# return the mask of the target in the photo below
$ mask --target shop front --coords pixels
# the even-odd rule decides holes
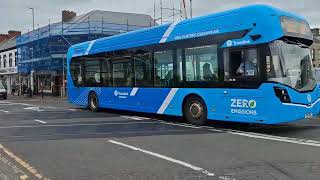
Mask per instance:
[[[34,74],[34,93],[37,94],[41,94],[42,92],[47,95],[60,96],[62,83],[62,76],[55,71],[45,71],[41,70],[43,71],[35,71]]]
[[[0,68],[0,75],[1,79],[7,90],[8,94],[12,94],[10,93],[15,92],[17,93],[19,89],[19,76],[17,72],[17,68],[15,65],[14,67]]]

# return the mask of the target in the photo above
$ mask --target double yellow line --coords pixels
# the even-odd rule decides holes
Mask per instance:
[[[1,150],[7,155],[11,158],[15,160],[18,164],[25,168],[30,174],[34,175],[37,179],[42,180],[50,180],[50,179],[41,174],[38,170],[33,167],[28,163],[17,156],[1,144],[0,145],[0,150]],[[27,180],[28,178],[27,174],[19,177],[21,178],[19,179],[23,180]]]

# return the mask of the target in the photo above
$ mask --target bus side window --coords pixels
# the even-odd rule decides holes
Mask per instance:
[[[172,50],[168,50],[166,51],[156,52],[154,53],[155,67],[155,86],[172,86],[173,84],[173,52]]]
[[[190,48],[186,48],[185,51],[186,73],[186,81],[218,81],[218,64],[217,49],[217,45],[211,45],[209,46],[202,46]]]
[[[100,60],[96,59],[86,59],[84,63],[84,78],[81,78],[85,80],[84,81],[85,86],[91,87],[96,86],[100,86]]]
[[[110,59],[108,58],[101,60],[101,85],[104,86],[110,86],[112,85],[111,76],[112,78],[111,73],[111,68]]]
[[[82,86],[83,82],[83,67],[80,60],[76,59],[72,59],[71,61],[70,68],[71,77],[75,86],[78,87],[78,86]]]
[[[113,85],[116,86],[128,87],[132,86],[132,69],[131,62],[127,60],[122,60],[124,61],[119,60],[115,60],[112,64],[112,71]]]
[[[135,76],[134,74],[135,82],[135,86],[151,86],[153,85],[152,74],[152,58],[151,53],[143,52],[145,53],[140,53],[135,55],[134,58],[134,62]]]

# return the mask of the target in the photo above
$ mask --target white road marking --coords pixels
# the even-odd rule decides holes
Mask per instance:
[[[79,110],[75,109],[71,109],[73,108],[69,109],[69,110],[74,112]]]
[[[309,140],[305,139],[294,138],[278,136],[263,134],[259,133],[247,132],[235,130],[227,129],[218,129],[207,126],[195,126],[187,124],[179,123],[171,123],[163,121],[160,121],[161,123],[173,125],[178,126],[191,128],[195,128],[197,129],[201,128],[212,131],[219,132],[223,132],[231,134],[236,135],[253,138],[259,139],[263,139],[277,141],[291,143],[295,144],[312,146],[316,147],[320,147],[320,141]]]
[[[1,102],[0,100],[0,104],[1,104],[5,105],[3,104],[10,105],[18,105],[27,106],[32,107],[30,106],[34,107],[38,107],[50,109],[55,109],[58,107],[48,106],[42,106],[33,104],[23,103],[18,103],[6,101],[7,102]]]
[[[41,120],[35,119],[34,121],[44,124],[48,123],[46,122]]]
[[[91,126],[108,125],[122,125],[139,124],[153,124],[158,122],[154,122],[150,121],[148,122],[139,122],[121,123],[102,123],[84,124],[85,123],[81,124],[82,123],[76,124],[53,124],[47,125],[49,124],[43,125],[30,125],[12,126],[0,126],[0,129],[4,129],[21,128],[32,128],[49,127],[66,127],[83,126]]]
[[[195,166],[186,162],[179,160],[163,155],[153,152],[149,151],[136,147],[126,144],[116,141],[112,140],[108,140],[108,142],[131,149],[137,151],[139,151],[152,156],[155,157],[172,162],[183,166],[191,169],[202,173],[208,176],[214,176],[216,175],[212,172],[209,172],[209,171],[197,166]]]
[[[4,110],[0,110],[0,112],[9,113],[9,111]]]
[[[23,109],[28,110],[30,110],[39,112],[43,112],[45,110],[41,110],[40,107],[28,107]]]
[[[151,118],[144,117],[134,116],[119,116],[121,117],[129,119],[138,120],[150,120]]]
[[[163,124],[178,126],[196,129],[205,129],[211,131],[218,132],[222,132],[240,136],[248,137],[258,139],[263,139],[268,140],[277,141],[295,144],[312,146],[316,147],[320,147],[320,141],[311,140],[296,138],[284,137],[258,133],[248,132],[236,130],[229,129],[215,128],[208,126],[195,126],[190,124],[180,123],[169,122],[161,120],[155,119],[151,119],[149,120],[154,120]],[[132,119],[137,120],[134,116],[121,116],[123,117]]]

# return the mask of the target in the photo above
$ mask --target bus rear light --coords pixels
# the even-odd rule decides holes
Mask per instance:
[[[280,99],[281,102],[286,103],[290,103],[291,101],[290,97],[286,89],[284,88],[278,87],[274,87],[274,91],[276,96]]]

